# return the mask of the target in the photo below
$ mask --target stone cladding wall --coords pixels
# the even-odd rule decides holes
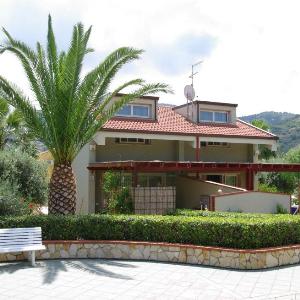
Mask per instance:
[[[36,252],[36,259],[57,259],[80,258],[99,258],[116,259],[143,260],[182,263],[212,266],[235,269],[262,269],[285,265],[296,264],[300,262],[300,245],[250,250],[244,250],[224,248],[177,244],[164,243],[144,242],[118,241],[43,241],[46,246],[46,250]],[[0,254],[0,262],[20,260],[27,259],[29,253],[14,253]]]

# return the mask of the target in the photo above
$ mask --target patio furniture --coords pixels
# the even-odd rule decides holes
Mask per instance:
[[[44,250],[45,246],[42,243],[41,227],[32,227],[30,228],[14,228],[0,229],[0,253],[21,252],[30,252],[28,259],[31,263],[32,266],[35,266],[35,250]]]

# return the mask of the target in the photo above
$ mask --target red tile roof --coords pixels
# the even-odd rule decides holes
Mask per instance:
[[[271,139],[277,139],[277,136],[257,128],[240,120],[237,120],[236,124],[226,124],[206,123],[196,124],[189,121],[183,116],[177,113],[170,107],[158,107],[157,121],[153,120],[130,119],[126,118],[113,118],[104,125],[101,130],[109,131],[128,132],[136,132],[160,134],[198,135],[201,136],[218,136],[254,138]]]

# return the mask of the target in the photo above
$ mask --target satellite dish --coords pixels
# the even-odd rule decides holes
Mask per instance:
[[[187,99],[191,101],[195,98],[195,91],[192,85],[186,85],[184,89],[184,94]]]

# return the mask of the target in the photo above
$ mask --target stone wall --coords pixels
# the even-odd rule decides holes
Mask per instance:
[[[252,250],[242,250],[212,247],[197,246],[191,245],[162,243],[144,242],[116,241],[44,241],[47,249],[42,251],[37,251],[36,255],[37,259],[82,258],[100,258],[123,259],[131,259],[170,262],[174,262],[212,266],[236,269],[262,269],[286,265],[295,264],[300,262],[300,245]],[[0,262],[19,260],[23,260],[27,258],[28,253],[10,253],[8,254],[0,254]]]

